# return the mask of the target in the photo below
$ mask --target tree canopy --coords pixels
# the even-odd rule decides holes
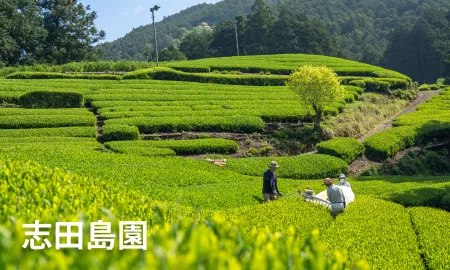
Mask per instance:
[[[43,0],[39,1],[29,0],[11,1],[1,1],[0,8],[0,50],[0,65],[8,65],[42,63],[61,64],[74,61],[93,60],[100,58],[99,52],[92,46],[105,37],[104,31],[99,31],[95,26],[96,13],[90,10],[90,6],[85,6],[77,0],[66,1],[50,0]]]
[[[320,127],[320,122],[323,115],[324,107],[331,104],[336,101],[341,100],[344,96],[344,89],[341,85],[337,74],[327,67],[323,66],[316,66],[304,65],[299,70],[292,74],[287,82],[287,87],[289,88],[298,95],[301,102],[307,108],[312,107],[315,113],[314,122],[314,127],[315,131],[319,131]]]

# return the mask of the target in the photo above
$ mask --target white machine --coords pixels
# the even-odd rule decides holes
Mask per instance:
[[[299,192],[304,198],[305,202],[310,202],[322,205],[326,207],[331,208],[331,204],[329,200],[328,202],[327,191],[325,190],[317,194],[312,193],[308,192]],[[345,199],[346,205],[347,206],[355,200],[355,195],[350,187],[344,186],[338,186],[340,187],[343,193]]]

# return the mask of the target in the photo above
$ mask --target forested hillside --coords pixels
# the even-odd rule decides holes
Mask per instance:
[[[441,75],[443,68],[443,61],[449,50],[449,13],[450,1],[444,0],[382,0],[378,1],[338,0],[317,0],[313,1],[299,0],[266,0],[275,19],[283,20],[283,10],[289,10],[294,14],[308,20],[311,25],[317,25],[320,30],[321,23],[325,26],[328,32],[325,39],[335,41],[335,46],[340,51],[330,50],[318,54],[333,55],[377,65],[382,65],[403,72],[421,82],[431,82]],[[250,13],[254,0],[225,0],[216,4],[202,4],[192,7],[177,14],[166,18],[157,24],[159,45],[161,50],[175,44],[177,47],[190,30],[204,22],[214,26],[223,20],[230,20],[239,13],[246,14]],[[154,50],[152,29],[147,25],[135,29],[122,38],[110,43],[106,43],[100,46],[105,50],[105,58],[109,60],[129,59],[144,60],[150,59]],[[245,54],[284,53],[281,51],[254,51],[248,49],[241,52]],[[227,56],[231,54],[216,50],[212,53],[204,53],[203,57],[220,56]],[[312,53],[305,50],[285,52]],[[421,65],[420,69],[413,69],[416,65]],[[280,23],[277,30],[283,30]],[[243,42],[245,47],[245,36]]]

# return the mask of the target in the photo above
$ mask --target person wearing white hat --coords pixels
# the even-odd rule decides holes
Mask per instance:
[[[263,179],[263,184],[262,193],[264,197],[264,202],[269,202],[269,201],[277,199],[278,196],[282,196],[278,189],[277,182],[277,176],[275,172],[277,168],[279,168],[278,162],[272,161],[269,166],[268,170],[264,172]]]
[[[346,178],[345,174],[339,174],[339,181],[338,186],[345,186],[349,188],[351,188],[351,186],[349,182],[347,182],[347,178]]]

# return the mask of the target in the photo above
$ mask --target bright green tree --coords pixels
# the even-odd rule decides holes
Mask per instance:
[[[314,131],[320,131],[320,124],[325,106],[330,105],[334,102],[344,98],[344,89],[340,84],[338,76],[331,69],[324,66],[319,66],[321,67],[305,65],[291,75],[287,83],[288,87],[299,96],[301,102],[308,107],[312,107],[315,113],[314,122]]]

